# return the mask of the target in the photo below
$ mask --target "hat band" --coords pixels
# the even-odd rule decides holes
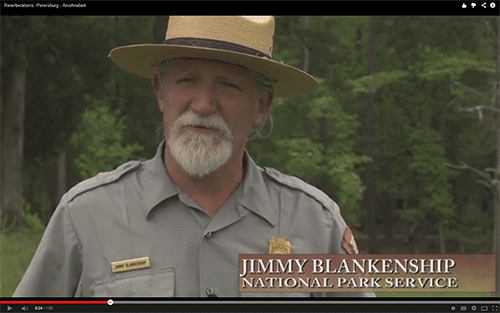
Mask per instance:
[[[271,59],[270,56],[257,50],[239,45],[226,42],[211,40],[202,39],[182,38],[166,39],[163,44],[172,45],[194,46],[199,47],[208,48],[231,51],[251,55],[261,57],[265,57]]]

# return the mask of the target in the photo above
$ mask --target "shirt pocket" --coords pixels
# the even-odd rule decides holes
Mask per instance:
[[[153,271],[141,271],[126,273],[119,273],[95,282],[94,287],[94,297],[172,297],[174,294],[174,268],[167,268]]]

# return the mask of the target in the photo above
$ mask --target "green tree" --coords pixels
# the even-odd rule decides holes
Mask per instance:
[[[151,42],[154,17],[64,16],[56,16],[40,20],[40,26],[32,28],[41,31],[41,35],[31,42],[27,57],[28,63],[26,89],[26,101],[24,165],[24,186],[26,202],[33,204],[45,193],[49,195],[51,200],[50,210],[54,209],[61,193],[81,179],[79,170],[69,155],[66,167],[62,162],[69,147],[69,141],[82,119],[84,110],[94,102],[87,99],[105,101],[111,111],[117,114],[117,120],[126,115],[122,122],[127,124],[122,133],[124,145],[133,145],[140,142],[144,150],[134,150],[134,155],[130,158],[139,158],[142,154],[151,155],[156,148],[155,133],[155,125],[158,120],[157,107],[154,102],[149,81],[126,72],[115,65],[107,56],[111,49],[121,45]],[[52,212],[43,212],[41,207],[32,205],[33,212],[45,217],[43,222],[47,222]],[[25,17],[31,23],[36,22],[36,17]],[[64,176],[67,167],[68,178]]]
[[[489,127],[489,116],[479,111],[478,99],[491,100],[491,84],[495,70],[491,60],[495,55],[495,44],[485,33],[485,17],[380,17],[376,33],[377,43],[375,50],[377,70],[369,74],[365,62],[368,51],[368,17],[310,17],[307,21],[302,17],[277,17],[277,32],[275,36],[275,56],[295,66],[308,67],[313,76],[325,79],[319,91],[304,97],[277,99],[274,106],[274,130],[268,141],[255,140],[249,147],[259,161],[298,176],[320,187],[337,201],[343,196],[352,199],[346,191],[332,186],[339,185],[324,177],[326,162],[337,164],[350,163],[339,158],[335,163],[326,148],[340,141],[332,136],[337,122],[331,116],[342,116],[338,111],[331,115],[329,110],[336,102],[347,116],[356,116],[358,131],[363,128],[366,108],[366,94],[375,91],[375,130],[373,159],[379,215],[373,217],[384,231],[385,243],[396,232],[399,243],[391,253],[406,248],[408,252],[458,251],[464,244],[455,234],[464,232],[466,226],[478,221],[470,221],[467,217],[472,208],[480,215],[494,216],[491,204],[487,205],[491,192],[477,184],[473,173],[456,175],[447,168],[446,163],[460,164],[462,160],[479,168],[493,168],[495,163],[495,127]],[[366,153],[360,131],[349,136],[351,154],[358,157]],[[353,213],[359,221],[363,216],[359,207],[349,212],[349,206],[340,205],[348,220]],[[466,246],[473,250],[485,245],[486,236],[478,236],[475,244]],[[483,124],[478,125],[473,116],[463,116],[467,109],[483,117]],[[491,219],[482,219],[478,229],[491,229]],[[354,163],[358,178],[362,162]],[[359,223],[355,230],[367,232]],[[433,244],[430,236],[435,236],[437,244]]]
[[[95,175],[101,172],[108,171],[129,160],[139,151],[143,149],[138,143],[128,144],[124,142],[124,136],[127,126],[126,117],[119,117],[119,114],[110,110],[109,106],[105,101],[86,98],[93,103],[85,109],[82,121],[77,130],[73,135],[71,139],[71,147],[74,158],[74,165],[78,169],[81,180]]]
[[[27,75],[26,70],[30,62],[27,57],[27,53],[31,44],[40,42],[44,38],[45,18],[41,17],[28,18],[21,16],[6,16],[1,18],[1,28],[2,32],[1,41],[2,51],[1,55],[2,89],[0,128],[0,146],[2,147],[0,155],[0,194],[3,225],[19,228],[22,223],[22,208],[24,204],[24,199],[22,189],[22,182],[23,154],[25,150],[24,136],[25,130],[26,85]]]

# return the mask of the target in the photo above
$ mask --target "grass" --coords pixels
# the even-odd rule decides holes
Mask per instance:
[[[42,232],[24,231],[25,232],[7,233],[0,233],[0,297],[11,297],[15,290],[25,271],[30,263],[34,253],[42,236]]]

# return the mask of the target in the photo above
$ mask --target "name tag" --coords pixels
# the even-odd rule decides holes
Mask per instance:
[[[149,257],[140,257],[140,258],[111,262],[111,271],[114,273],[142,269],[151,267],[150,266],[150,261]]]

